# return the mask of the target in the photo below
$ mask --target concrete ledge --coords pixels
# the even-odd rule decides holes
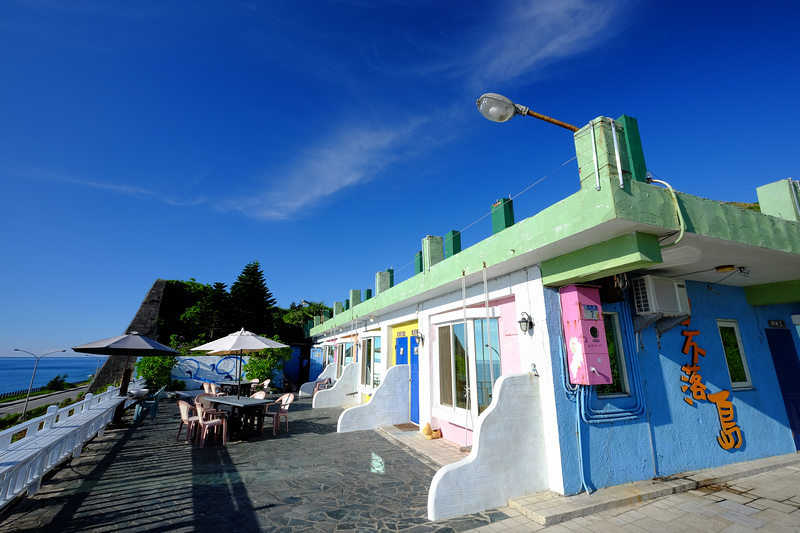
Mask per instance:
[[[600,489],[590,494],[583,493],[573,496],[564,496],[548,491],[509,501],[509,506],[535,522],[546,526],[608,510],[691,490],[710,485],[719,484],[789,466],[800,464],[800,454],[794,453],[685,473],[669,477],[631,483]]]

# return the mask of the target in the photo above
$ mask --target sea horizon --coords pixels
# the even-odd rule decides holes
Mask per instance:
[[[105,361],[107,357],[65,356],[49,356],[40,359],[37,368],[32,388],[44,386],[51,380],[60,375],[67,375],[66,381],[70,383],[79,383],[87,381]],[[0,394],[4,393],[28,390],[36,361],[32,356],[1,356],[0,361]]]

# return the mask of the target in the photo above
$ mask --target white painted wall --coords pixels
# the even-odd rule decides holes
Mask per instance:
[[[398,424],[409,422],[409,387],[410,365],[397,365],[392,367],[386,372],[385,377],[381,384],[374,392],[368,403],[349,408],[340,415],[337,429],[338,433],[378,428],[380,426]]]
[[[319,391],[313,396],[312,405],[313,408],[333,407],[344,407],[358,404],[360,400],[358,392],[359,372],[359,365],[356,361],[346,365],[343,370],[340,378],[331,388]]]
[[[298,394],[299,397],[309,396],[313,396],[313,389],[317,381],[322,381],[329,377],[334,384],[336,380],[336,364],[328,364],[315,381],[307,382],[300,386]]]
[[[524,281],[512,288],[516,295],[517,308],[520,318],[522,311],[529,312],[534,322],[534,331],[519,337],[521,360],[524,369],[530,365],[534,365],[541,378],[539,387],[541,396],[541,414],[545,428],[545,443],[549,465],[549,490],[564,494],[564,479],[561,461],[562,456],[558,425],[558,414],[555,395],[563,393],[555,379],[554,365],[561,365],[560,361],[555,358],[559,352],[558,345],[561,341],[560,336],[560,326],[548,327],[548,316],[551,316],[551,322],[559,322],[554,318],[559,316],[558,299],[552,297],[548,300],[545,296],[539,265],[520,271],[524,276]]]
[[[467,458],[444,467],[435,474],[429,491],[428,504],[428,519],[435,520],[451,518],[507,505],[509,499],[521,497],[548,489],[548,473],[539,390],[540,378],[530,373],[501,376],[498,381],[494,400],[478,419],[473,439],[473,449]]]

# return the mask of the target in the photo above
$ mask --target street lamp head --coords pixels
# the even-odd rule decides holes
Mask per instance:
[[[493,93],[486,93],[477,100],[476,104],[481,114],[486,118],[494,122],[505,122],[511,119],[517,114],[527,114],[528,108],[515,104],[509,99],[501,95]]]
[[[509,99],[501,95],[493,93],[486,93],[479,98],[476,104],[479,110],[484,117],[494,122],[505,122],[517,115],[525,115],[530,116],[575,132],[580,129],[577,127],[539,113],[532,111],[528,107],[516,104]]]

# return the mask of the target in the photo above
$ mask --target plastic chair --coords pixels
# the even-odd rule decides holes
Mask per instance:
[[[211,406],[211,398],[215,397],[215,395],[211,393],[200,393],[195,398],[195,406],[202,404],[204,411],[206,415],[213,418],[215,416],[221,414],[225,415],[230,410],[222,409],[213,409]],[[199,409],[197,409],[197,410],[199,414]]]
[[[189,442],[195,429],[199,419],[199,415],[190,415],[190,411],[196,413],[197,409],[187,402],[180,400],[177,403],[180,411],[181,419],[177,439],[179,441],[184,423],[187,427],[186,439],[185,442]]]
[[[208,394],[212,392],[211,389],[211,384],[208,382],[203,382],[203,387],[204,393],[206,393]]]
[[[264,391],[258,391],[249,396],[252,398],[261,399],[265,399],[266,397],[266,392]]]
[[[327,378],[321,381],[316,381],[315,385],[312,392],[312,398],[319,390],[324,390],[331,387],[332,383],[331,378]]]
[[[271,383],[271,379],[266,379],[263,384],[262,387],[265,392],[268,392],[270,383]]]
[[[210,391],[209,391],[212,395],[219,396],[223,396],[227,395],[227,393],[222,391],[220,386],[218,384],[214,383],[209,383]]]
[[[222,429],[223,445],[227,445],[227,418],[223,416],[219,418],[208,417],[202,403],[196,403],[198,414],[198,422],[200,431],[198,431],[197,438],[200,442],[200,448],[203,447],[208,434],[209,429]],[[216,431],[215,441],[219,440],[219,435]]]
[[[294,395],[291,393],[287,393],[282,396],[275,402],[265,405],[265,418],[271,417],[273,421],[273,436],[277,435],[280,424],[280,418],[286,418],[286,431],[289,432],[288,421],[288,412],[289,406],[294,399]],[[270,406],[277,406],[276,410],[270,412]]]

